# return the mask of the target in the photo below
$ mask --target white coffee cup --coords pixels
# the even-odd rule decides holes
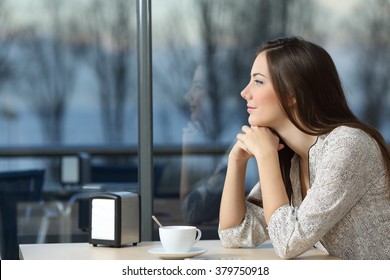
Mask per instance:
[[[200,240],[201,236],[201,231],[197,228],[193,226],[165,226],[159,228],[159,232],[160,240],[165,251],[171,253],[182,253],[189,252],[192,248],[195,243]]]

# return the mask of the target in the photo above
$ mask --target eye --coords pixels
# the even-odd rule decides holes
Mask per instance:
[[[260,80],[256,79],[255,81],[254,79],[254,83],[257,85],[261,85],[265,83],[264,82]]]

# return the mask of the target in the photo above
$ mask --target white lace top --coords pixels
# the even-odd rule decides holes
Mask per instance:
[[[386,179],[380,151],[375,141],[362,130],[340,126],[327,135],[320,136],[309,152],[309,166],[310,188],[302,202],[299,174],[298,158],[294,156],[292,160],[290,176],[293,190],[292,205],[285,205],[276,210],[270,219],[268,227],[265,222],[262,208],[246,201],[246,212],[244,220],[238,225],[230,229],[219,230],[220,239],[225,247],[251,247],[256,246],[265,241],[271,239],[276,252],[281,258],[292,258],[301,254],[317,244],[322,245],[329,253],[342,259],[390,259],[390,200],[389,183]],[[260,197],[261,193],[259,183],[252,190],[249,196]]]

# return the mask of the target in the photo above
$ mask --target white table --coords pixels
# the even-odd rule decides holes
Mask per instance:
[[[160,259],[158,255],[149,253],[148,250],[162,246],[159,241],[153,241],[151,242],[142,242],[135,246],[130,245],[119,248],[104,246],[100,245],[96,247],[88,243],[69,243],[35,244],[23,244],[19,245],[20,249],[20,259],[29,260],[141,260]],[[195,247],[203,248],[207,249],[207,252],[193,258],[200,259],[222,260],[226,259],[269,260],[275,260],[280,259],[276,254],[270,241],[266,242],[255,248],[243,248],[231,249],[223,247],[220,240],[202,240],[195,244]],[[296,259],[308,259],[327,260],[338,259],[322,251],[312,248]]]

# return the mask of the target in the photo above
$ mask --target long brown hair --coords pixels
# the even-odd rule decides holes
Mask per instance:
[[[390,153],[387,145],[381,134],[374,128],[360,121],[352,112],[347,103],[336,67],[330,55],[321,47],[315,44],[296,37],[288,37],[266,42],[258,53],[265,51],[271,80],[275,91],[279,98],[282,108],[292,123],[302,131],[311,135],[320,135],[328,133],[338,126],[343,125],[361,129],[371,136],[379,144],[388,180],[390,176]],[[289,174],[291,159],[294,154],[290,148],[280,150],[279,156],[282,174],[287,192],[291,198],[291,185]],[[289,102],[291,95],[296,98],[297,114],[292,111]]]

